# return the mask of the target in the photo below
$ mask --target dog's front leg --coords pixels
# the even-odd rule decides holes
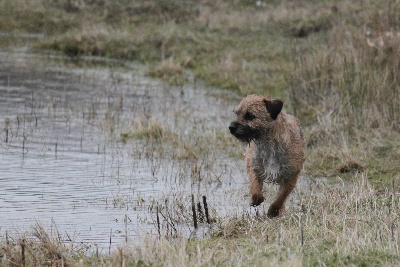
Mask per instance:
[[[250,179],[250,187],[251,201],[250,205],[253,206],[257,206],[261,204],[264,200],[265,199],[263,195],[263,181],[257,178],[257,176],[251,166],[249,158],[247,161],[247,171],[249,175]]]
[[[270,218],[276,217],[282,215],[285,208],[285,204],[288,197],[295,187],[296,185],[298,174],[296,177],[291,180],[288,181],[281,184],[279,188],[278,194],[277,196],[271,205],[268,210],[267,215]]]

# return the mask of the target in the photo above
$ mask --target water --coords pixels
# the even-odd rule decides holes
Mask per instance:
[[[228,91],[208,88],[194,80],[181,87],[168,86],[163,82],[146,77],[144,68],[135,64],[95,58],[72,59],[55,55],[34,54],[21,49],[8,49],[0,52],[0,239],[11,234],[31,233],[36,223],[40,223],[50,233],[61,237],[64,241],[97,245],[103,252],[128,242],[139,242],[141,235],[158,235],[155,207],[159,205],[161,225],[164,234],[171,233],[172,228],[185,235],[193,234],[191,211],[191,194],[198,203],[206,195],[212,216],[221,216],[254,212],[254,208],[249,207],[248,181],[243,158],[236,156],[242,152],[239,141],[227,142],[223,154],[217,149],[210,149],[208,143],[214,140],[231,138],[226,127],[234,117],[232,111],[239,101],[238,97]],[[149,122],[153,122],[172,131],[178,141],[159,142],[147,138],[122,140],[121,134],[128,133]],[[310,180],[306,177],[302,177],[287,206],[297,206],[301,201],[301,193],[309,190],[316,183],[330,183],[325,179]],[[266,202],[258,209],[265,212],[276,192],[276,187],[266,186]],[[192,151],[203,147],[209,150],[192,158]],[[202,224],[203,230],[208,228]]]
[[[0,52],[0,234],[30,232],[37,222],[52,230],[56,227],[58,232],[64,239],[98,245],[104,249],[108,248],[111,238],[113,247],[147,233],[156,234],[154,206],[167,200],[169,207],[183,203],[186,209],[179,216],[184,217],[190,214],[190,197],[193,192],[198,202],[203,194],[207,196],[209,204],[217,214],[224,214],[230,210],[248,205],[247,184],[243,160],[212,152],[207,157],[194,160],[172,158],[170,153],[157,153],[159,144],[146,139],[132,139],[125,143],[121,141],[120,134],[133,129],[138,121],[154,120],[172,130],[181,140],[189,142],[195,135],[228,134],[227,126],[232,117],[234,103],[230,92],[204,88],[193,82],[182,87],[172,87],[153,79],[146,78],[141,67],[132,65],[128,68],[121,63],[86,60],[75,62],[68,58],[32,54],[19,51]],[[191,228],[187,218],[182,223],[187,229]],[[197,170],[202,170],[196,178]]]

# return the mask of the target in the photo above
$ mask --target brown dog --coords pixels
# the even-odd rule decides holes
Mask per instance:
[[[229,129],[232,134],[241,141],[249,143],[246,153],[246,161],[247,171],[250,177],[250,181],[251,205],[255,206],[259,205],[264,201],[263,190],[263,181],[275,183],[280,185],[279,191],[277,196],[271,205],[267,214],[270,218],[278,216],[282,214],[286,200],[296,185],[298,178],[304,162],[304,137],[298,120],[294,117],[282,111],[283,102],[280,100],[253,94],[245,97],[234,111],[238,118],[230,124]]]

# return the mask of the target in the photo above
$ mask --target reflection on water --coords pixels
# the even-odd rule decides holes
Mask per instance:
[[[231,118],[234,103],[228,100],[228,92],[198,88],[194,84],[181,87],[170,87],[160,82],[143,77],[140,68],[134,67],[127,70],[112,64],[100,66],[95,64],[89,67],[82,68],[62,60],[20,53],[4,53],[0,54],[0,233],[3,237],[5,232],[30,231],[36,220],[48,228],[54,220],[60,234],[77,236],[76,242],[98,243],[101,247],[108,247],[111,232],[114,245],[125,241],[147,232],[156,233],[153,223],[154,215],[148,207],[171,196],[187,198],[192,192],[198,197],[206,194],[210,204],[219,213],[225,213],[227,207],[247,206],[244,166],[242,160],[229,158],[222,155],[210,155],[208,166],[202,169],[201,177],[195,186],[190,177],[190,162],[146,155],[151,148],[149,140],[132,140],[125,144],[119,141],[119,133],[131,129],[136,118],[155,118],[184,138],[191,138],[192,132],[223,132]],[[221,94],[217,98],[211,94]]]

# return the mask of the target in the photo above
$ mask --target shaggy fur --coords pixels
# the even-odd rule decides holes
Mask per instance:
[[[275,199],[272,203],[268,211],[268,217],[272,218],[281,215],[284,210],[285,203],[289,195],[295,187],[304,162],[304,137],[298,120],[294,117],[282,111],[283,103],[281,100],[271,98],[259,95],[253,94],[245,97],[234,111],[238,118],[230,124],[229,129],[232,134],[241,141],[249,143],[246,153],[246,165],[250,180],[251,205],[256,206],[260,205],[264,201],[263,190],[263,181],[275,183],[280,185],[279,191]]]

